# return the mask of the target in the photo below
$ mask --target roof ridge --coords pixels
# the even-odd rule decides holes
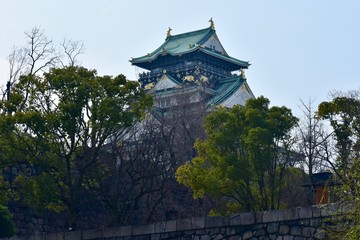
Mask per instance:
[[[238,75],[236,76],[232,76],[219,79],[218,82],[224,83],[238,80],[239,76],[240,78],[242,77]]]
[[[193,31],[187,32],[182,33],[174,35],[170,35],[166,40],[173,38],[177,38],[182,37],[185,35],[194,35],[200,32],[204,32],[210,30],[210,31],[214,31],[215,33],[215,30],[210,27],[206,28]]]

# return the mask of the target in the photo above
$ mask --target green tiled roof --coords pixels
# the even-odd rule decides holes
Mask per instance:
[[[150,61],[156,59],[157,56],[163,53],[167,53],[173,55],[177,55],[182,54],[196,50],[198,47],[200,45],[207,41],[213,34],[216,31],[211,28],[207,28],[195,31],[167,37],[165,41],[161,46],[151,53],[141,57],[133,58],[130,62],[134,64],[146,61]]]
[[[220,104],[230,97],[233,93],[239,89],[244,82],[244,79],[240,76],[235,76],[237,77],[225,78],[227,79],[222,79],[218,82],[218,86],[219,86],[216,90],[216,95],[212,98],[209,100],[208,104],[212,105],[216,105]]]
[[[243,67],[248,68],[246,67],[250,66],[249,62],[240,60],[229,56],[228,55],[224,55],[219,53],[215,51],[208,50],[208,49],[203,48],[200,50],[208,54],[224,60],[240,65]]]
[[[167,37],[164,43],[154,51],[144,56],[136,58],[131,58],[133,59],[129,61],[134,65],[155,60],[159,55],[165,55],[169,54],[173,56],[176,56],[192,52],[199,49],[206,54],[210,55],[215,57],[232,63],[239,66],[246,68],[250,65],[248,62],[239,60],[223,54],[204,48],[202,45],[208,40],[215,34],[215,30],[212,27],[207,28],[191,32],[175,35]]]

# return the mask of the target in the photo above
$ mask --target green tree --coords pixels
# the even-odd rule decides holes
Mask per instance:
[[[297,119],[291,114],[291,110],[285,107],[269,107],[269,100],[263,97],[248,100],[245,106],[235,106],[231,109],[219,108],[210,113],[206,119],[204,127],[208,137],[205,141],[198,140],[195,144],[198,156],[177,169],[177,180],[193,190],[195,198],[201,198],[208,194],[214,196],[225,196],[228,200],[228,212],[240,208],[247,210],[262,210],[279,208],[280,204],[279,194],[285,166],[291,155],[290,148],[291,141],[290,130],[295,126]]]
[[[337,152],[336,167],[335,171],[339,177],[345,180],[347,173],[351,166],[352,161],[360,157],[360,99],[354,93],[347,96],[343,95],[337,96],[330,102],[322,102],[318,108],[318,116],[323,119],[328,120],[333,130],[333,136],[335,140],[335,145]]]
[[[21,76],[18,82],[13,85],[8,100],[2,101],[0,105],[1,109],[0,130],[3,135],[7,135],[11,141],[5,141],[2,149],[10,149],[3,154],[13,162],[19,162],[27,165],[29,171],[20,173],[16,178],[13,184],[19,189],[22,202],[39,209],[51,209],[57,211],[67,210],[69,216],[68,223],[74,226],[79,215],[83,200],[81,196],[89,183],[94,184],[94,180],[88,177],[87,172],[98,165],[100,157],[110,139],[116,135],[121,134],[130,126],[141,118],[145,109],[149,108],[152,104],[152,100],[139,87],[137,82],[129,81],[122,75],[114,77],[106,76],[98,76],[95,70],[91,70],[81,67],[70,66],[63,68],[54,68],[42,76],[32,75]]]
[[[328,102],[323,102],[319,105],[318,112],[318,116],[326,120],[328,120],[333,130],[333,137],[335,141],[336,158],[334,164],[335,168],[334,169],[339,184],[336,190],[341,202],[347,203],[351,202],[351,208],[348,209],[349,213],[346,217],[353,223],[349,225],[345,239],[360,239],[360,91],[353,91],[346,94],[338,93],[334,96],[333,100]]]
[[[0,238],[5,237],[10,237],[14,235],[15,233],[15,226],[12,220],[12,216],[7,207],[0,205]]]

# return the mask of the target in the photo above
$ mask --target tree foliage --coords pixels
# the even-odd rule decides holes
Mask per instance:
[[[197,156],[189,162],[181,166],[177,171],[177,180],[193,190],[195,198],[201,198],[208,194],[215,196],[225,196],[229,199],[228,203],[229,209],[261,210],[278,208],[280,204],[279,195],[283,174],[283,170],[291,154],[289,150],[291,141],[290,132],[298,120],[291,114],[291,110],[285,107],[269,107],[269,100],[263,97],[247,100],[246,106],[235,106],[231,109],[219,108],[210,113],[206,119],[204,127],[208,138],[204,141],[198,140],[195,145]]]
[[[335,96],[333,100],[329,102],[322,102],[318,108],[318,117],[328,120],[333,130],[333,137],[335,141],[335,146],[337,155],[335,172],[337,173],[338,177],[345,181],[347,180],[347,175],[353,165],[352,162],[360,157],[360,101],[359,96],[354,92],[347,95],[341,95]]]
[[[347,219],[351,222],[344,238],[347,239],[360,239],[360,163],[360,91],[352,91],[347,93],[339,93],[333,94],[333,99],[328,102],[322,102],[318,108],[318,115],[319,117],[328,121],[333,130],[333,137],[335,141],[336,156],[337,156],[334,163],[336,176],[338,184],[336,192],[341,202],[349,204]]]
[[[91,70],[81,67],[70,66],[62,68],[54,68],[41,76],[35,75],[23,75],[13,87],[8,100],[2,101],[0,105],[1,109],[0,130],[3,135],[9,136],[10,141],[3,142],[3,149],[10,149],[3,154],[13,162],[26,163],[31,172],[23,172],[18,175],[13,183],[20,191],[22,201],[39,209],[49,209],[60,211],[67,209],[69,213],[69,224],[74,224],[80,212],[82,202],[81,195],[85,186],[93,180],[88,177],[87,172],[98,165],[100,157],[110,139],[123,132],[142,117],[145,109],[149,108],[152,104],[151,98],[143,93],[136,82],[129,81],[122,75],[114,77],[97,75],[95,70]]]
[[[12,216],[7,207],[0,205],[0,238],[4,237],[10,237],[14,235],[15,233],[15,226],[12,220]]]

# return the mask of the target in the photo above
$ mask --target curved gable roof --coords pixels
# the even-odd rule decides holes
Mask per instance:
[[[178,55],[193,51],[197,49],[209,39],[216,31],[210,27],[207,28],[191,32],[175,35],[167,37],[164,43],[154,51],[144,56],[133,59],[129,61],[134,64],[139,63],[146,61],[151,61],[157,58],[157,56],[161,54],[165,54]]]

